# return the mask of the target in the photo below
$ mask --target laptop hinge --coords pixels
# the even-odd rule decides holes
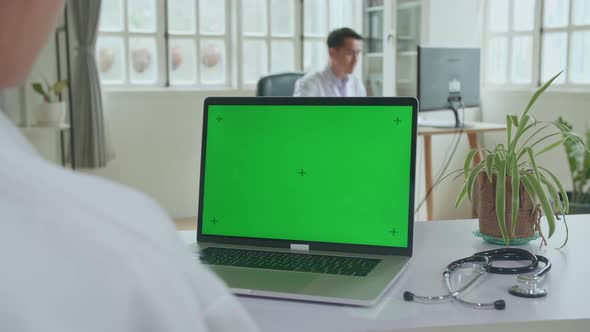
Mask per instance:
[[[290,244],[290,249],[293,250],[309,251],[309,245],[307,244]]]

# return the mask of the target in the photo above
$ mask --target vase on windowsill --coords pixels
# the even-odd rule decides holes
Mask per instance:
[[[51,84],[45,80],[44,84],[38,82],[32,83],[32,89],[43,98],[43,103],[39,105],[36,115],[37,125],[40,126],[59,126],[64,124],[66,109],[66,104],[62,101],[60,101],[61,94],[68,84],[67,80],[59,80]]]
[[[65,102],[53,102],[49,103],[45,102],[40,104],[36,114],[37,124],[39,126],[47,127],[58,126],[63,125],[65,122],[66,106]]]

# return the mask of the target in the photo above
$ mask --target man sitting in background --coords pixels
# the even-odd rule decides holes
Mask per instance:
[[[310,73],[296,81],[295,87],[294,96],[311,97],[366,97],[366,91],[361,80],[352,74],[356,65],[361,52],[362,38],[363,37],[350,28],[343,28],[332,31],[328,36],[327,41],[330,63],[324,70]]]
[[[129,188],[96,177],[73,172],[49,163],[41,158],[14,125],[0,111],[0,260],[2,267],[0,274],[0,331],[90,332],[157,331],[256,331],[255,325],[224,284],[193,259],[189,251],[178,239],[172,222],[162,209],[144,195]],[[2,0],[0,6],[0,88],[22,85],[39,50],[50,33],[56,18],[63,8],[63,0]]]

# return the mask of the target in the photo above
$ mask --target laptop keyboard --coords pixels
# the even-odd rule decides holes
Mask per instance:
[[[276,270],[306,272],[328,274],[356,276],[362,277],[367,275],[381,260],[380,259],[338,256],[311,254],[278,252],[244,249],[224,248],[210,247],[200,251],[200,261],[205,264]]]

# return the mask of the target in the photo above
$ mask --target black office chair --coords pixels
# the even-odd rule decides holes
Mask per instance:
[[[295,88],[295,83],[298,79],[304,75],[303,73],[283,73],[279,74],[275,74],[263,77],[258,81],[257,85],[256,96],[292,96]]]

